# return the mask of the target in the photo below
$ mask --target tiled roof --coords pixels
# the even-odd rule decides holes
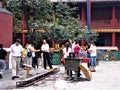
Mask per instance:
[[[12,15],[12,13],[3,8],[0,8],[0,13],[2,13]]]
[[[86,2],[86,0],[49,0],[52,2],[61,2],[59,1],[66,2]],[[118,1],[116,2],[120,1],[120,0],[89,0],[92,2],[111,2]]]

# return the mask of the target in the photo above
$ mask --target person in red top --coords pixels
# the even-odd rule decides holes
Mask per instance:
[[[74,49],[75,57],[80,57],[80,52],[81,48],[79,44],[79,41],[76,41],[75,44]],[[81,73],[80,72],[80,68],[79,68],[77,73],[77,77],[80,77]]]
[[[80,57],[80,51],[81,49],[78,41],[76,41],[75,44],[74,49],[75,57]]]

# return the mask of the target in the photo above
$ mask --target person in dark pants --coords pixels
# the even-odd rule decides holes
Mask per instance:
[[[90,58],[90,52],[88,51],[90,47],[90,43],[88,43],[86,47],[87,54],[87,58]],[[90,61],[88,64],[88,68],[90,68]]]
[[[53,68],[51,62],[50,63],[49,50],[49,44],[45,41],[47,40],[43,39],[43,43],[41,47],[41,49],[43,53],[43,61],[44,69],[47,69],[46,65],[48,64],[49,68],[52,69]]]
[[[0,80],[2,77],[2,75],[6,68],[6,60],[7,62],[6,57],[7,53],[6,50],[3,49],[3,44],[0,44]]]
[[[37,42],[35,41],[33,41],[31,45],[32,45],[34,52],[32,52],[32,67],[35,68],[37,67],[38,69],[38,59],[37,52],[40,52],[39,48],[37,51]]]
[[[37,69],[39,65],[38,64],[38,58],[36,54],[35,57],[32,57],[32,67],[35,68],[37,67]]]

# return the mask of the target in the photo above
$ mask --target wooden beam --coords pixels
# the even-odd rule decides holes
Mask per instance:
[[[120,29],[95,29],[92,31],[95,31],[101,33],[114,33],[112,32],[120,33]]]

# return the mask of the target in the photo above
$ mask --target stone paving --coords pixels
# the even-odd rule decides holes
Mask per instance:
[[[58,74],[51,75],[40,81],[35,83],[34,85],[27,87],[23,87],[17,88],[16,89],[15,84],[17,80],[11,80],[11,73],[7,74],[6,73],[2,80],[1,78],[0,81],[0,90],[120,90],[120,61],[100,61],[98,66],[97,67],[97,71],[92,73],[92,80],[90,81],[85,80],[87,79],[83,79],[86,77],[82,74],[81,78],[82,77],[79,81],[68,81],[66,80],[66,76],[64,68],[62,65],[57,65],[53,66],[56,67],[60,68],[60,72],[56,73]],[[37,73],[44,70],[41,68],[37,69],[39,70],[32,70],[32,73]],[[25,76],[25,72],[23,69],[20,73],[21,76]]]

